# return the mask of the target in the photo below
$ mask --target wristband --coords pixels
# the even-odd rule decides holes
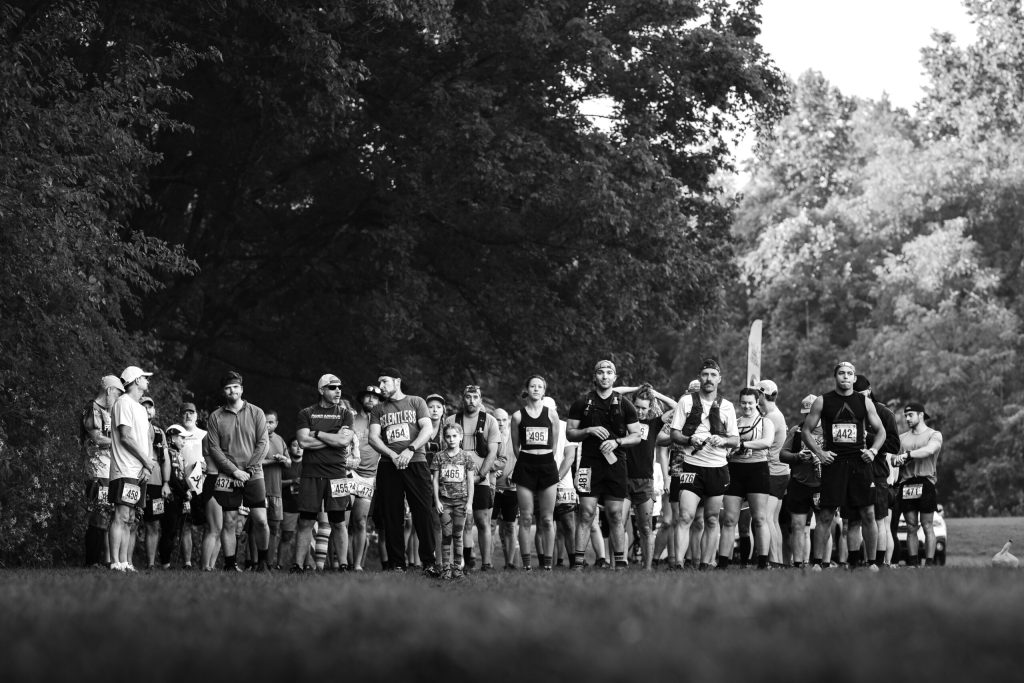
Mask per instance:
[[[319,430],[315,430],[312,435],[313,437],[314,438],[319,439]]]
[[[617,438],[613,441],[615,441],[616,447],[621,447],[621,440],[618,438]]]

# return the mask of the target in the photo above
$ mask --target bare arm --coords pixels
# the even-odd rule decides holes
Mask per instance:
[[[818,397],[812,406],[803,423],[801,431],[801,438],[805,446],[824,464],[831,464],[835,457],[833,453],[822,450],[815,441],[812,436],[812,432],[815,426],[820,422],[823,403],[822,397]]]
[[[762,434],[760,439],[745,441],[740,440],[740,445],[752,450],[760,450],[768,448],[773,444],[775,428],[773,423],[769,420],[762,420],[761,423]]]
[[[911,458],[918,458],[918,459],[930,457],[938,453],[941,448],[943,441],[941,433],[934,430],[927,444],[920,448],[906,451],[907,456]]]
[[[510,435],[512,443],[513,451],[518,459],[520,453],[519,432],[519,427],[522,417],[520,410],[513,413],[510,422]]]
[[[869,462],[873,460],[875,454],[883,447],[886,437],[886,431],[873,402],[866,399],[865,404],[867,411],[868,422],[875,431],[875,435],[871,447],[875,453],[871,453],[865,449],[863,455],[865,460]]]
[[[135,436],[131,427],[127,425],[120,425],[117,427],[122,444],[143,466],[145,470],[151,471],[156,467],[156,463],[151,459],[142,444]]]

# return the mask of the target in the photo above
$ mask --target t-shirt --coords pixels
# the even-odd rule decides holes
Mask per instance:
[[[446,450],[435,455],[430,466],[431,471],[439,473],[438,478],[438,487],[439,495],[442,500],[463,500],[468,498],[468,487],[473,480],[475,469],[472,458],[464,451],[460,449],[453,454]]]
[[[280,454],[282,455],[286,453],[287,447],[283,439],[277,433],[271,433],[268,439],[268,448],[263,464],[266,492],[268,496],[280,497],[282,495],[281,486],[283,471],[285,468],[283,463],[273,461],[274,456]]]
[[[297,429],[308,428],[311,438],[314,431],[338,434],[344,429],[353,429],[353,413],[342,404],[332,404],[326,408],[319,402],[301,410],[298,415]],[[306,478],[324,477],[333,478],[345,477],[349,473],[345,466],[346,454],[345,449],[325,445],[322,449],[305,448],[303,452],[303,461],[302,476]]]
[[[516,484],[510,480],[517,461],[516,456],[514,452],[510,433],[500,442],[497,456],[495,462],[495,488],[500,491],[516,491]],[[496,473],[498,472],[502,472],[499,477]]]
[[[353,419],[353,426],[359,445],[360,462],[355,471],[358,476],[365,478],[375,478],[379,461],[381,456],[372,446],[369,441],[369,434],[370,416],[362,412],[358,412]]]
[[[740,437],[743,442],[764,440],[766,429],[766,419],[756,412],[752,417],[741,416],[736,419]],[[729,462],[746,463],[768,462],[768,456],[769,448],[752,449],[748,445],[731,451],[728,457]],[[768,423],[769,429],[772,423]]]
[[[773,476],[790,475],[790,468],[789,464],[781,462],[779,455],[786,441],[788,428],[783,414],[779,411],[777,407],[774,406],[765,414],[764,419],[771,421],[774,427],[774,435],[773,442],[768,452],[769,474]]]
[[[429,417],[428,409],[425,401],[419,396],[404,396],[400,399],[386,401],[375,406],[371,415],[371,424],[376,424],[380,426],[382,440],[392,450],[399,453],[412,443],[420,433],[419,421]],[[411,462],[426,462],[425,446],[421,446],[412,457]],[[386,457],[383,462],[391,462]]]
[[[792,480],[803,484],[810,488],[819,488],[821,483],[821,465],[815,460],[807,462],[802,462],[791,465],[791,476]],[[803,443],[800,424],[792,428],[789,433],[789,446],[786,450],[810,454],[811,452]],[[819,425],[811,432],[811,436],[820,448],[824,449],[824,441],[819,422]]]
[[[638,416],[634,406],[629,400],[613,392],[606,398],[601,398],[596,392],[592,391],[575,401],[570,408],[568,419],[578,421],[579,429],[595,426],[605,427],[609,431],[610,439],[624,438],[628,433],[627,426],[638,422]],[[588,434],[581,443],[581,460],[605,459],[599,448],[603,440]],[[617,447],[614,452],[619,459],[625,459],[627,455],[625,447]]]
[[[659,415],[655,417],[649,417],[640,421],[640,429],[641,443],[627,449],[627,472],[629,478],[652,479],[654,475],[654,464],[656,452],[657,440],[663,425],[663,416]]]
[[[919,435],[910,430],[900,435],[901,451],[914,451],[916,455],[920,456],[922,451],[929,453],[926,457],[908,458],[904,465],[900,468],[900,483],[912,478],[922,477],[926,478],[934,484],[937,478],[937,460],[940,454],[943,441],[942,433],[927,427]]]
[[[163,470],[162,466],[167,457],[167,446],[166,437],[162,429],[151,423],[150,428],[151,437],[153,444],[153,453],[157,466],[152,470],[148,481],[148,485],[153,486],[160,486],[164,483],[163,478]]]
[[[714,447],[707,443],[703,443],[703,447],[695,452],[689,448],[682,451],[683,460],[689,465],[705,467],[722,467],[727,465],[727,448],[723,446]],[[719,417],[724,424],[727,437],[739,437],[735,408],[732,403],[725,399],[720,399]],[[693,405],[693,395],[688,393],[681,397],[674,412],[671,426],[672,430],[682,430]],[[699,442],[705,442],[712,435],[709,418],[713,402],[701,399],[701,419],[693,435]]]
[[[111,459],[111,445],[98,445],[90,437],[86,436],[83,441],[83,445],[88,462],[89,475],[94,478],[108,479],[110,475]],[[91,428],[100,431],[103,436],[110,437],[111,427],[110,411],[93,400],[83,414],[83,428]]]
[[[299,492],[299,485],[298,481],[302,476],[304,458],[297,460],[293,456],[291,465],[283,470],[283,480],[288,480],[293,482],[286,486],[282,485],[282,498],[291,501],[296,500]]]
[[[495,418],[481,410],[473,418],[462,414],[451,415],[444,420],[444,424],[453,424],[458,420],[464,431],[462,448],[473,461],[474,470],[478,471],[488,455],[489,451],[478,452],[479,447],[476,430],[479,426],[479,420],[484,420],[482,438],[488,447],[493,444],[500,444],[501,438],[499,426]],[[491,471],[484,482],[494,487],[494,475]]]
[[[146,408],[126,392],[117,399],[111,411],[112,458],[110,476],[111,480],[122,478],[139,479],[144,466],[124,444],[118,427],[125,426],[130,427],[133,439],[143,450],[144,455],[153,460],[152,442],[149,436],[150,425]]]

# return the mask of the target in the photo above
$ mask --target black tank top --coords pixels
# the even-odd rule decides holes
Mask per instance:
[[[520,411],[521,417],[518,429],[519,435],[520,452],[527,454],[544,454],[553,453],[554,448],[552,423],[546,406],[542,406],[542,410],[536,419],[531,417],[525,407]]]
[[[823,400],[821,418],[825,447],[839,456],[859,456],[865,446],[865,427],[867,419],[867,413],[864,396],[856,392],[849,396],[842,396],[831,390],[823,396]]]

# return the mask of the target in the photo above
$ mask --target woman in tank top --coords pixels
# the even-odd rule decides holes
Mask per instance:
[[[538,508],[541,540],[539,561],[542,569],[551,570],[556,532],[553,519],[557,493],[558,471],[554,456],[554,447],[559,441],[560,422],[556,411],[543,404],[547,386],[543,377],[535,375],[528,378],[524,392],[525,406],[512,415],[510,428],[514,451],[517,459],[511,480],[516,486],[520,517],[519,538],[523,569],[530,570],[530,552],[535,543],[534,510]]]

